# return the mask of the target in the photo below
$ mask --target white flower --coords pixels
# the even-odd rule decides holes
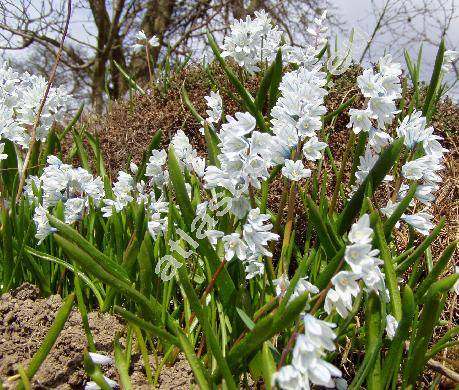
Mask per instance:
[[[352,225],[349,233],[348,238],[352,243],[357,244],[367,244],[371,243],[373,234],[373,230],[370,226],[370,220],[368,214],[364,214],[357,222]]]
[[[372,113],[374,118],[377,119],[378,125],[379,128],[383,129],[386,124],[391,122],[393,118],[395,113],[397,113],[396,107],[392,97],[388,96],[376,96],[369,99],[369,108]]]
[[[369,98],[376,97],[380,96],[380,95],[385,93],[384,87],[382,85],[382,78],[380,74],[374,74],[373,69],[364,69],[363,74],[357,77],[357,83],[364,96]]]
[[[325,300],[324,306],[324,310],[329,314],[335,309],[342,318],[347,318],[348,314],[352,307],[352,297],[349,295],[344,295],[339,293],[334,289],[332,288],[328,290]]]
[[[261,214],[259,209],[257,208],[251,210],[248,215],[247,220],[243,227],[243,238],[252,253],[259,255],[272,256],[272,255],[266,247],[268,245],[268,241],[278,240],[279,236],[269,231],[274,227],[271,223],[264,224],[269,220],[269,216],[265,214]]]
[[[273,280],[273,285],[275,286],[276,296],[280,297],[284,295],[288,288],[290,284],[290,282],[288,278],[288,275],[284,274],[283,274],[277,279]]]
[[[232,57],[239,66],[243,67],[250,72],[257,72],[260,68],[256,65],[260,61],[267,61],[269,64],[274,59],[281,42],[282,34],[277,27],[271,25],[271,20],[265,11],[256,11],[254,20],[249,16],[244,20],[236,20],[230,27],[230,35],[225,37],[222,47],[222,57]]]
[[[37,231],[35,237],[39,240],[37,245],[40,245],[45,238],[50,234],[58,230],[51,226],[47,217],[47,210],[40,205],[38,205],[35,210],[33,219],[36,225]]]
[[[366,269],[370,266],[374,264],[377,260],[376,256],[379,254],[379,250],[373,250],[371,244],[355,244],[346,246],[345,255],[345,260],[350,266],[354,273],[360,274],[364,273]]]
[[[247,246],[244,242],[240,237],[239,233],[232,233],[221,238],[224,243],[225,259],[228,261],[232,260],[235,255],[241,260],[245,260],[247,256]]]
[[[273,382],[279,385],[283,389],[310,389],[310,382],[317,386],[334,387],[334,377],[341,377],[341,371],[334,366],[323,359],[326,351],[335,351],[334,341],[336,336],[332,330],[335,325],[315,318],[307,313],[304,318],[304,334],[298,335],[292,354],[292,363],[281,368],[273,377]]]
[[[88,381],[85,386],[85,390],[97,390],[102,389],[93,381]],[[112,388],[117,388],[119,387],[116,381],[113,380],[105,376],[103,376],[104,379],[108,386]]]
[[[163,234],[167,229],[167,217],[163,218],[161,217],[160,213],[153,213],[147,225],[150,234],[154,240],[156,239],[158,235]]]
[[[452,65],[456,60],[458,56],[459,52],[457,51],[450,50],[446,50],[444,53],[443,60],[442,70],[446,72],[449,72],[452,67]]]
[[[307,160],[314,161],[321,159],[322,157],[321,151],[327,147],[327,144],[323,142],[320,142],[316,136],[312,136],[303,146],[303,153]]]
[[[433,229],[435,225],[430,221],[433,219],[433,215],[423,212],[419,212],[411,215],[402,215],[401,219],[402,219],[411,226],[417,231],[423,235],[428,235],[431,229]]]
[[[135,51],[143,50],[145,46],[148,45],[155,47],[159,46],[159,40],[154,34],[149,40],[147,37],[144,31],[140,30],[141,31],[137,32],[136,37],[137,42],[133,45],[132,46]]]
[[[153,47],[158,47],[160,45],[158,37],[157,38],[154,34],[148,41],[149,45]]]
[[[65,203],[65,208],[64,212],[65,218],[65,223],[70,224],[71,224],[81,219],[85,206],[85,200],[81,198],[71,198],[73,199],[68,199]]]
[[[364,110],[354,109],[350,109],[349,112],[350,120],[347,127],[352,127],[355,134],[359,134],[361,131],[368,132],[371,127],[371,121],[370,119],[372,114],[370,110],[366,109]]]
[[[249,280],[256,276],[259,276],[264,274],[264,264],[263,262],[259,260],[259,256],[257,255],[251,255],[251,256],[247,258],[244,262],[246,275],[246,279]]]
[[[219,93],[219,91],[215,92],[211,91],[209,96],[204,96],[208,109],[206,112],[208,116],[207,120],[211,123],[215,123],[219,122],[223,114],[222,99]]]
[[[308,377],[304,375],[296,368],[292,365],[284,365],[280,370],[275,373],[272,378],[273,384],[276,384],[281,388],[279,389],[288,390],[309,389],[309,381]]]
[[[395,317],[389,314],[386,318],[386,332],[389,339],[392,340],[395,335],[398,326],[398,322],[395,318]]]
[[[95,364],[102,365],[109,364],[113,363],[113,359],[109,356],[104,355],[102,354],[91,352],[89,352],[89,356],[93,363]]]
[[[419,158],[405,163],[402,167],[402,174],[404,178],[411,180],[417,180],[421,179],[423,175],[426,168],[425,161],[421,158]]]
[[[298,181],[311,175],[311,171],[305,168],[303,162],[300,160],[295,161],[291,160],[285,160],[285,164],[282,170],[282,175],[293,181]]]
[[[395,76],[397,77],[401,75],[402,73],[401,64],[392,62],[392,56],[389,54],[387,54],[383,57],[381,57],[378,63],[380,73],[385,77],[391,76]]]

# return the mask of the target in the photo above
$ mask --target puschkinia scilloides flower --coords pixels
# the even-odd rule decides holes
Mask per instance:
[[[325,360],[326,353],[335,351],[336,347],[334,341],[336,336],[333,330],[335,324],[320,320],[307,313],[304,317],[304,332],[297,335],[295,345],[293,349],[291,364],[285,365],[277,372],[273,376],[273,384],[277,385],[284,390],[309,389],[311,384],[331,388],[335,387],[335,379],[342,376],[341,371],[333,365]]]
[[[361,292],[361,283],[365,286],[366,290],[385,293],[384,275],[379,268],[384,263],[378,258],[379,250],[373,249],[371,244],[373,236],[373,230],[370,226],[370,219],[368,214],[364,214],[357,222],[353,224],[349,233],[348,238],[350,242],[346,247],[344,259],[346,264],[351,270],[343,270],[334,275],[331,281],[333,286],[327,293],[324,308],[327,313],[331,313],[335,309],[342,318],[346,318],[352,307],[353,299]]]
[[[57,205],[57,203],[62,202],[64,206],[65,223],[71,224],[81,219],[83,215],[89,208],[91,201],[96,208],[100,204],[105,194],[102,179],[99,177],[94,177],[87,171],[80,167],[75,168],[70,165],[64,163],[55,156],[48,156],[47,161],[47,165],[44,169],[41,177],[31,176],[27,179],[24,189],[24,193],[31,202],[38,202],[40,197],[42,202],[36,207],[34,219],[37,227],[36,238],[41,242],[53,231],[46,217],[46,211]],[[41,191],[41,197],[38,196],[37,191]]]
[[[351,196],[364,181],[378,159],[381,150],[393,142],[393,136],[403,137],[408,156],[399,172],[387,175],[384,180],[390,183],[395,175],[400,176],[403,180],[399,188],[395,203],[391,200],[380,209],[388,218],[406,194],[410,184],[414,181],[418,182],[418,187],[415,193],[414,201],[409,205],[417,211],[415,213],[408,210],[402,215],[401,220],[413,227],[420,234],[427,235],[434,226],[431,221],[434,217],[426,210],[436,198],[434,194],[438,189],[442,178],[439,173],[443,168],[443,155],[448,151],[439,143],[443,138],[435,134],[433,127],[427,125],[427,119],[419,112],[415,110],[409,115],[400,120],[394,135],[387,127],[393,123],[398,112],[395,101],[400,98],[401,88],[400,83],[401,65],[393,62],[390,55],[386,55],[379,60],[376,73],[373,69],[367,69],[356,79],[362,94],[366,97],[366,106],[362,109],[351,109],[349,113],[350,119],[348,126],[352,128],[355,134],[362,132],[368,132],[368,140],[364,154],[359,157],[359,164],[355,176],[355,182],[351,190]],[[419,203],[423,208],[416,207]]]
[[[13,142],[23,148],[27,148],[30,141],[30,137],[28,129],[35,123],[36,117],[48,83],[44,77],[40,76],[32,75],[26,72],[21,74],[17,73],[5,63],[0,63],[0,138],[5,138]],[[55,121],[62,121],[64,115],[68,110],[70,102],[72,98],[62,87],[51,87],[41,115],[39,124],[36,130],[36,140],[45,141],[51,127]]]
[[[260,70],[258,63],[265,61],[270,64],[275,57],[281,43],[282,37],[282,33],[277,26],[273,26],[270,18],[265,11],[255,11],[255,18],[253,19],[248,15],[245,20],[236,20],[230,27],[230,35],[226,36],[222,48],[222,57],[230,57],[240,66],[252,73]]]

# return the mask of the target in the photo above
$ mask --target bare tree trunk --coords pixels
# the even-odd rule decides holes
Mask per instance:
[[[232,0],[230,5],[235,19],[245,19],[247,13],[244,6],[244,1],[242,0]]]
[[[104,0],[89,0],[89,2],[96,26],[98,30],[97,41],[97,52],[95,56],[95,61],[92,76],[92,93],[91,98],[95,111],[101,113],[104,105],[103,98],[103,92],[105,88],[105,79],[107,58],[105,54],[105,48],[108,38],[110,27],[110,21]]]

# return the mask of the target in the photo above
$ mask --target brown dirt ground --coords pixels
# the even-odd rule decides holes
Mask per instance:
[[[16,374],[16,368],[19,363],[25,368],[40,346],[62,302],[60,295],[54,295],[47,298],[41,298],[37,287],[26,283],[20,287],[0,297],[0,377],[5,389],[12,389],[15,383],[7,379]],[[86,346],[86,340],[79,311],[75,306],[50,353],[45,360],[31,383],[33,389],[81,389],[88,380],[83,367],[83,351]],[[106,313],[90,312],[89,321],[98,352],[113,355],[113,341],[116,333],[123,334],[126,327],[120,318]],[[183,356],[179,356],[173,367],[163,367],[159,380],[159,389],[190,389],[194,383],[192,371]],[[140,353],[134,350],[130,372],[133,389],[149,389]],[[104,375],[119,382],[115,368],[111,366],[102,366]],[[151,370],[155,373],[155,358],[150,356]],[[125,342],[122,337],[119,342]]]

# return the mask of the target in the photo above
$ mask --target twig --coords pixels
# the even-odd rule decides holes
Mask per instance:
[[[39,124],[41,115],[55,77],[58,64],[59,64],[62,53],[64,47],[64,43],[68,30],[71,14],[71,0],[68,0],[68,4],[67,11],[68,12],[62,37],[58,51],[56,55],[55,61],[53,65],[45,92],[40,104],[33,126],[31,130],[31,137],[28,150],[24,161],[16,198],[16,202],[20,202],[19,201],[21,197],[26,177],[28,166],[31,156],[36,140],[36,130]]]

